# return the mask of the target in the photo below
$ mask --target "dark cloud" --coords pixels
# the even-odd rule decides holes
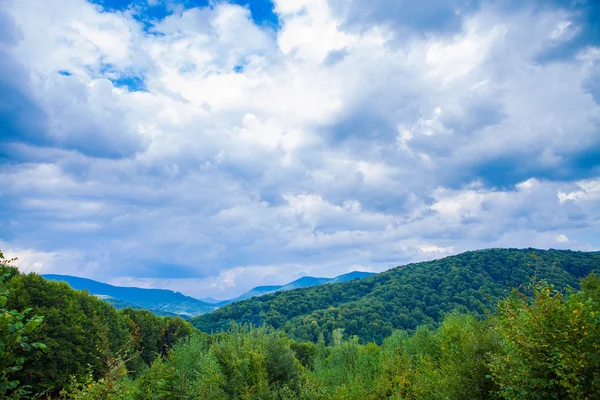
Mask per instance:
[[[590,94],[596,103],[600,106],[600,61],[596,61],[592,67],[589,77],[583,82],[583,89]]]
[[[88,88],[75,77],[57,76],[49,90],[47,108],[52,117],[50,132],[54,145],[61,148],[75,150],[92,157],[111,158],[115,159],[129,157],[144,148],[145,144],[142,137],[127,124],[127,111],[115,103],[112,83],[108,80],[98,80],[92,88]]]
[[[10,156],[6,143],[26,141],[39,145],[47,144],[44,132],[47,126],[47,115],[41,107],[31,87],[29,72],[26,67],[17,61],[10,53],[9,48],[17,45],[22,37],[22,33],[13,18],[0,10],[0,158],[9,158]]]
[[[502,104],[493,99],[483,98],[477,98],[470,100],[465,107],[465,111],[458,114],[442,115],[440,121],[446,128],[451,130],[455,135],[467,140],[474,134],[481,131],[486,128],[501,123],[508,115]]]
[[[48,119],[46,113],[39,104],[39,101],[30,87],[29,74],[26,68],[18,62],[6,51],[0,50],[0,143],[20,142],[25,141],[35,145],[45,145],[49,142],[44,133],[47,129]]]
[[[421,1],[405,0],[377,0],[369,1],[353,0],[349,1],[341,0],[332,0],[331,5],[333,10],[342,20],[347,27],[362,30],[368,29],[374,25],[384,24],[389,26],[400,35],[405,34],[413,35],[444,34],[451,34],[462,31],[463,19],[479,9],[481,3],[476,0],[425,0]]]
[[[550,165],[543,163],[544,150],[548,149],[543,147],[534,152],[529,149],[517,150],[511,154],[505,154],[478,161],[462,168],[453,169],[452,175],[448,177],[448,184],[458,187],[469,181],[480,180],[488,187],[503,189],[510,189],[520,182],[532,178],[555,181],[569,181],[592,178],[600,174],[600,141],[586,148],[569,152],[559,152],[553,156],[560,160]],[[600,138],[600,128],[598,134]]]
[[[27,153],[12,154],[19,151],[18,144],[41,147],[53,147],[59,149],[74,150],[93,157],[119,158],[131,156],[143,148],[144,144],[141,137],[124,124],[124,113],[110,101],[112,85],[109,81],[100,81],[90,90],[73,75],[60,70],[53,81],[47,82],[51,88],[45,93],[34,87],[31,80],[30,71],[13,56],[10,49],[17,45],[22,37],[22,33],[12,17],[0,10],[0,159],[17,161],[22,159]],[[119,78],[124,85],[132,83],[130,77]],[[95,100],[102,103],[93,111],[90,102]],[[144,84],[137,82],[138,88]]]
[[[341,61],[349,54],[348,50],[344,48],[345,49],[334,50],[329,52],[323,61],[323,64],[327,66],[335,65],[337,63]]]
[[[571,59],[583,49],[589,46],[596,46],[600,45],[600,2],[596,0],[552,0],[545,2],[532,2],[541,10],[551,8],[568,12],[571,19],[572,29],[575,29],[574,35],[570,39],[558,42],[545,48],[541,53],[537,55],[537,61],[543,63]]]

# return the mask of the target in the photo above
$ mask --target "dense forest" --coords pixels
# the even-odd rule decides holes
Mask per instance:
[[[116,359],[120,359],[128,370],[135,373],[161,356],[165,356],[172,345],[182,338],[188,337],[196,330],[180,317],[159,317],[146,310],[123,309],[118,311],[111,305],[85,292],[73,290],[67,283],[50,281],[37,274],[21,274],[14,265],[14,260],[6,260],[0,251],[0,279],[2,283],[0,302],[4,319],[0,321],[0,354],[4,371],[0,379],[0,395],[11,387],[11,382],[18,381],[21,391],[56,395],[71,383],[72,377],[83,377],[91,374],[91,378],[98,379],[108,373]]]
[[[222,332],[210,334],[198,331],[179,317],[157,317],[148,311],[128,309],[118,310],[85,292],[73,290],[65,283],[51,282],[35,274],[23,274],[0,254],[0,397],[10,399],[24,398],[133,400],[152,399],[465,399],[600,399],[600,278],[591,272],[600,268],[598,253],[542,251],[528,249],[473,252],[429,263],[408,265],[365,280],[270,295],[265,303],[252,299],[239,304],[268,304],[280,312],[285,309],[274,300],[296,302],[300,292],[307,302],[290,310],[291,318],[274,327],[272,323],[257,327],[229,322]],[[351,314],[343,314],[345,304],[357,308],[370,302],[383,304],[387,314],[363,322],[368,326],[386,318],[394,322],[393,310],[412,318],[406,327],[393,328],[385,337],[356,336]],[[302,340],[289,326],[300,315],[315,315],[321,309],[339,316],[329,336],[322,328],[314,341]],[[429,315],[433,295],[438,295],[440,315]],[[400,305],[399,290],[405,291],[406,305]],[[311,293],[321,294],[312,305]],[[410,313],[418,308],[424,316]],[[331,300],[331,309],[321,305]],[[407,290],[412,282],[415,291]]]
[[[199,316],[188,321],[200,330],[209,333],[227,330],[232,320],[239,324],[266,325],[283,330],[291,337],[298,340],[317,341],[322,334],[330,344],[333,331],[340,328],[350,335],[356,335],[361,343],[373,342],[380,343],[396,329],[413,330],[421,325],[439,323],[447,313],[455,310],[480,317],[493,310],[499,300],[508,294],[511,288],[517,288],[530,283],[532,279],[545,280],[560,290],[568,286],[578,288],[579,280],[595,270],[600,270],[600,253],[591,253],[557,250],[515,249],[490,249],[469,252],[433,261],[404,265],[364,279],[333,285],[321,286],[267,295],[228,305],[212,313]]]

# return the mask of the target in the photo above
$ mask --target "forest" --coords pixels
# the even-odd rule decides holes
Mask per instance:
[[[545,281],[560,290],[569,286],[577,289],[580,279],[595,271],[600,270],[600,253],[559,250],[519,249],[489,249],[469,252],[432,261],[405,265],[362,279],[334,285],[320,286],[266,295],[231,304],[211,313],[198,316],[188,321],[200,330],[209,333],[227,330],[231,321],[258,326],[267,325],[284,331],[293,339],[316,342],[322,333],[330,344],[334,329],[342,329],[350,336],[356,335],[361,343],[375,342],[379,344],[395,330],[413,330],[422,325],[439,323],[446,314],[455,310],[481,317],[492,311],[499,300],[508,294],[512,288],[517,288],[530,283],[532,279]]]
[[[15,260],[0,259],[0,397],[10,399],[28,398],[51,399],[440,399],[600,399],[600,279],[594,272],[600,268],[599,254],[558,251],[497,249],[468,253],[428,263],[410,264],[363,280],[285,292],[232,304],[208,316],[202,323],[212,323],[210,332],[201,332],[179,317],[159,317],[146,310],[117,309],[84,292],[73,290],[66,283],[48,281],[36,274],[20,274]],[[316,327],[308,334],[305,325]]]

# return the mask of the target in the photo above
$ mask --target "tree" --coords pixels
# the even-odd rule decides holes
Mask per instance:
[[[498,317],[498,329],[502,339],[501,343],[503,351],[493,359],[491,366],[494,378],[501,388],[500,395],[508,399],[600,399],[600,278],[591,274],[582,284],[582,291],[566,296],[546,283],[539,283],[532,287],[533,295],[531,301],[526,295],[515,290],[511,296],[500,303]]]
[[[44,349],[46,345],[36,342],[31,342],[29,335],[39,327],[44,318],[37,316],[26,318],[27,314],[31,312],[31,308],[27,308],[22,311],[10,310],[6,308],[9,292],[6,288],[5,281],[12,275],[14,275],[14,268],[12,264],[17,259],[5,259],[3,254],[0,250],[0,395],[6,395],[11,391],[16,397],[19,393],[26,394],[25,388],[19,388],[20,383],[19,380],[13,378],[14,373],[21,370],[26,359],[24,354],[34,349]]]

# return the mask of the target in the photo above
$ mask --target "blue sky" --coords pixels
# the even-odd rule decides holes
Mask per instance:
[[[0,1],[0,250],[19,258],[22,270],[83,276],[115,284],[170,288],[198,297],[230,298],[257,285],[286,283],[303,275],[334,276],[353,270],[381,271],[407,262],[437,258],[467,250],[494,247],[600,249],[600,3],[592,1],[399,0],[252,0],[246,1],[106,0]]]

